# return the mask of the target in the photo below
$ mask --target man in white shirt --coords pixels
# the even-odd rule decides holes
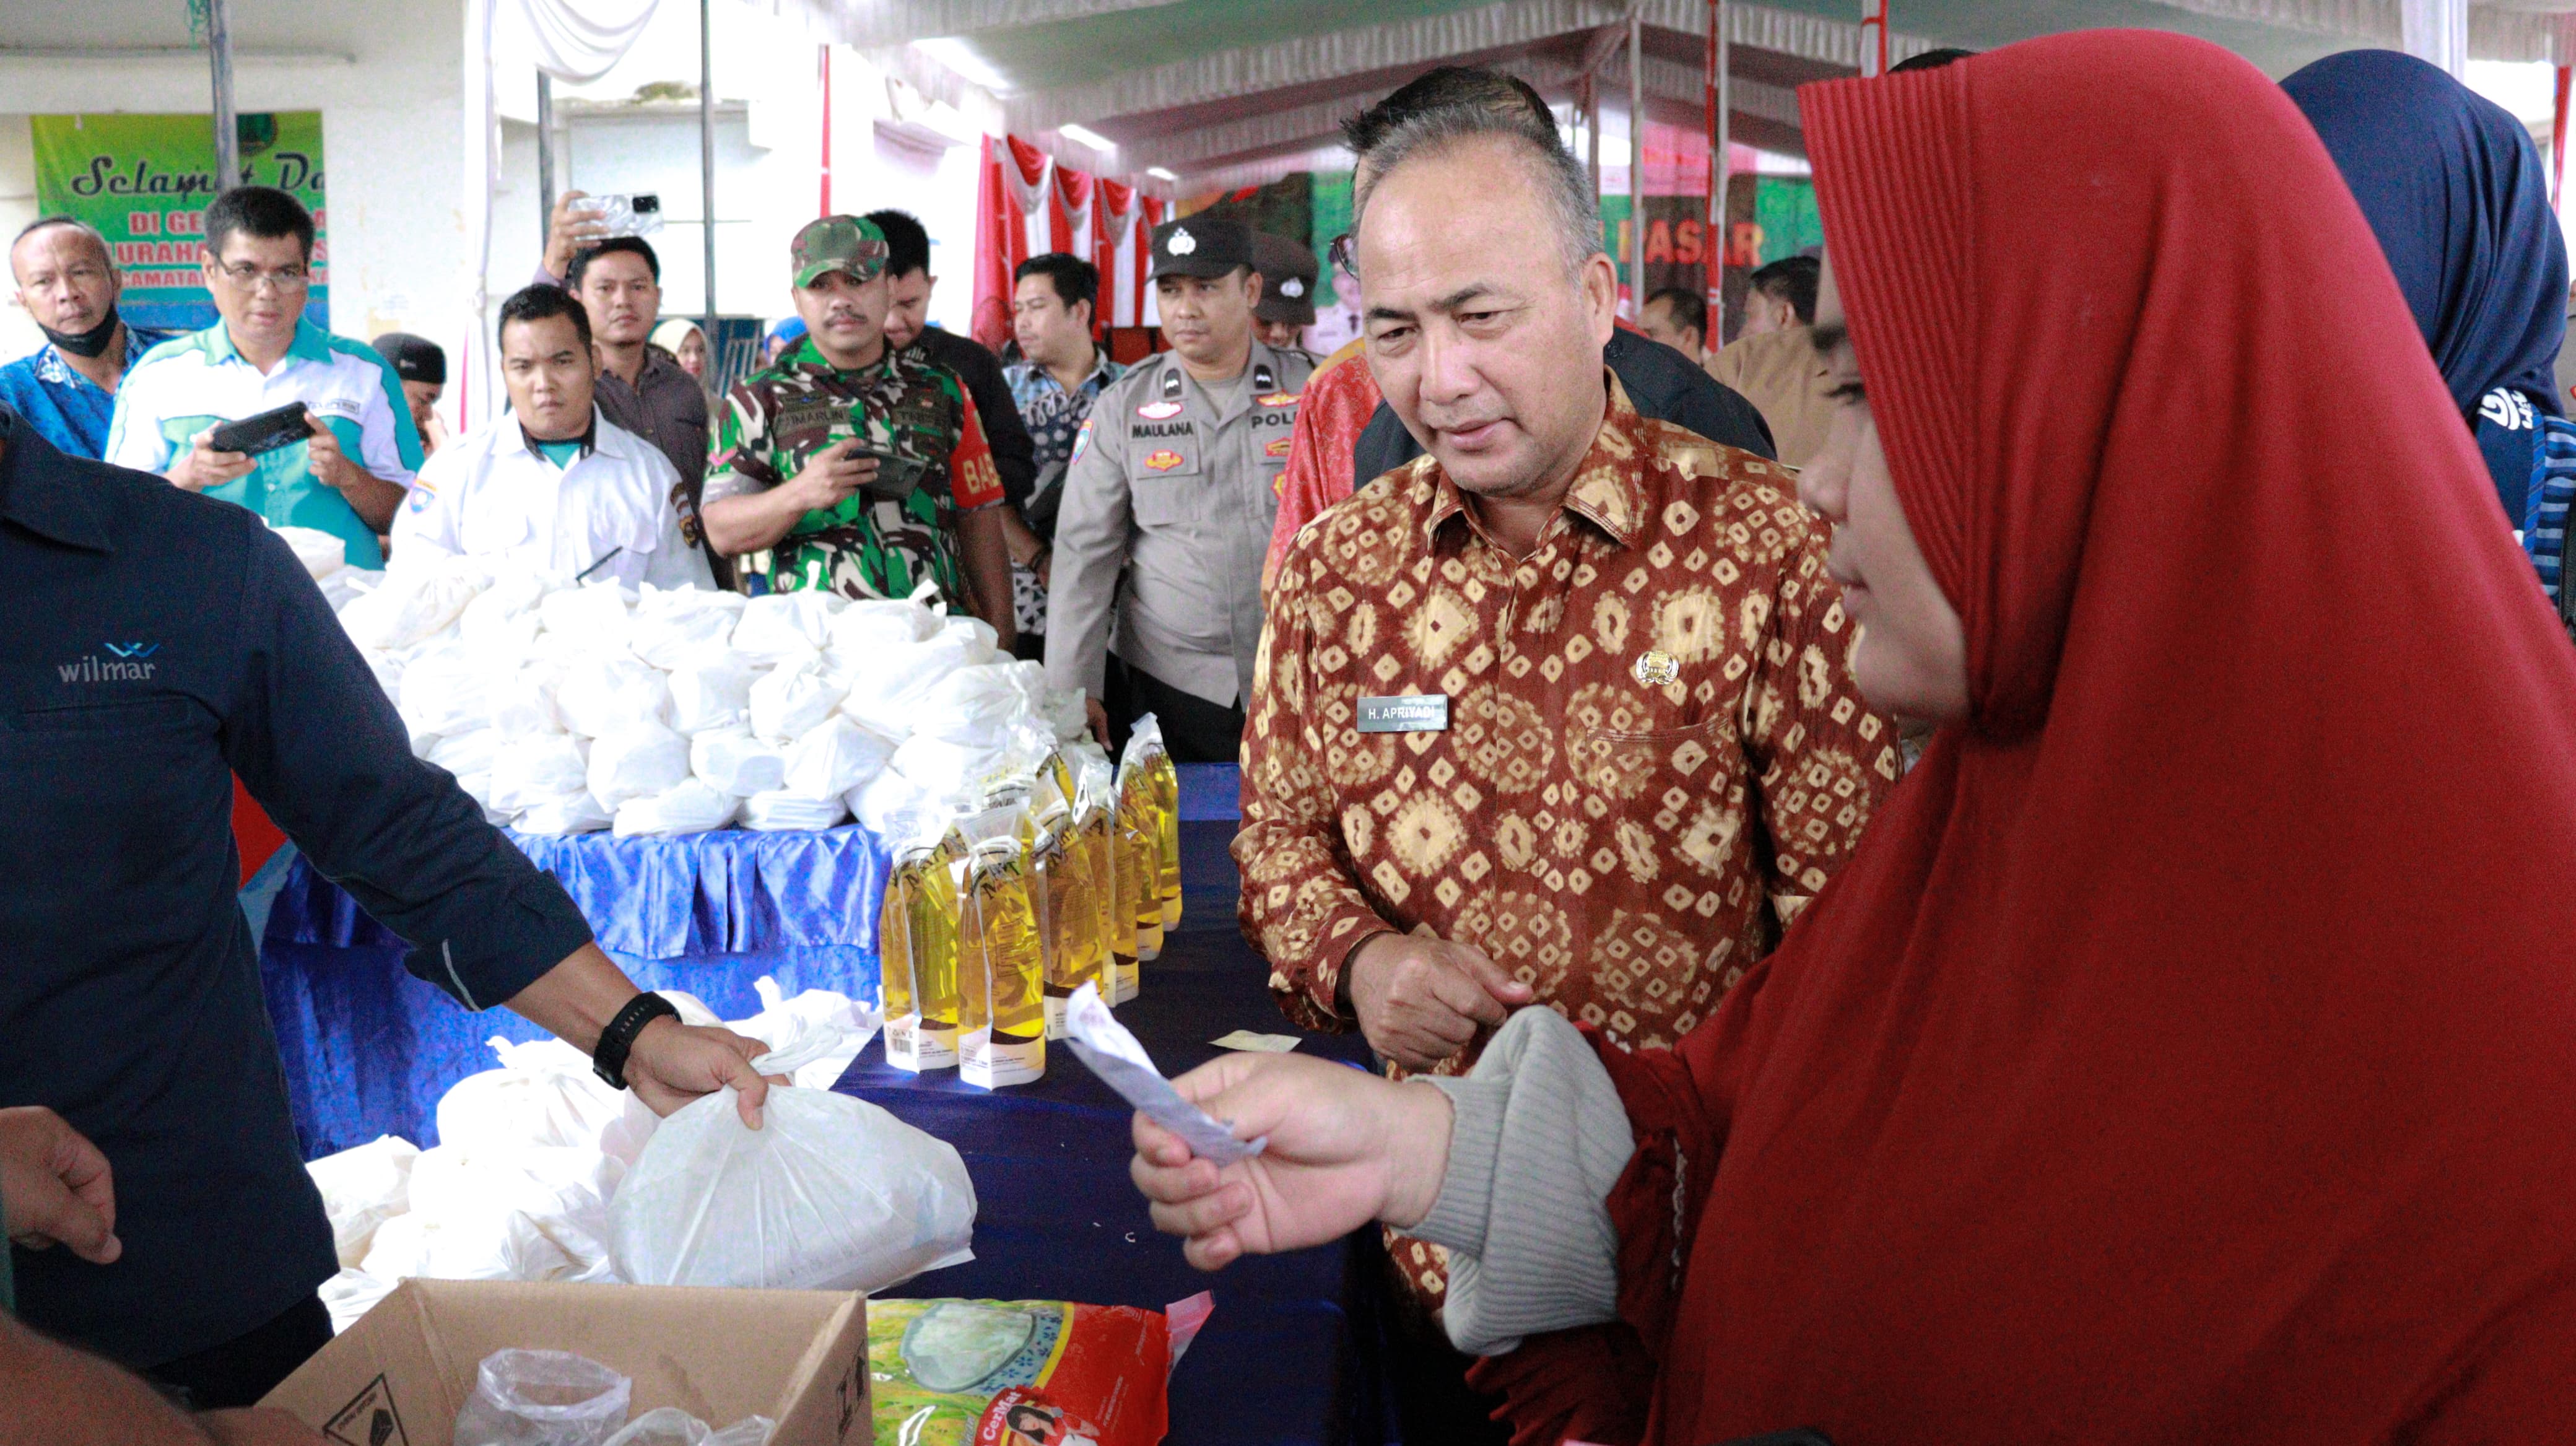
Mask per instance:
[[[381,567],[377,532],[388,524],[422,459],[421,443],[398,380],[386,362],[365,344],[332,335],[305,315],[314,275],[315,225],[301,203],[282,189],[246,185],[226,191],[206,211],[202,263],[221,321],[155,347],[130,367],[118,389],[103,461],[164,476],[180,487],[248,507],[271,524],[311,527],[341,537],[350,566]],[[215,427],[291,404],[301,404],[310,436],[256,456],[212,449],[208,441]]]
[[[511,412],[437,453],[424,468],[393,526],[393,555],[402,560],[461,554],[493,557],[567,577],[671,588],[713,586],[705,555],[685,540],[674,500],[679,474],[657,447],[601,417],[594,400],[596,371],[588,316],[580,302],[558,287],[535,284],[513,295],[501,307],[498,339]]]

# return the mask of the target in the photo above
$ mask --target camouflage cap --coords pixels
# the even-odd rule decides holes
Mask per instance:
[[[830,215],[806,224],[790,242],[794,285],[804,288],[826,272],[840,271],[860,281],[872,280],[884,273],[890,251],[880,231],[865,219],[848,215]]]

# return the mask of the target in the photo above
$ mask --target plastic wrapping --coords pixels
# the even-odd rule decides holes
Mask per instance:
[[[633,723],[597,738],[590,750],[587,773],[588,792],[602,806],[614,812],[629,801],[669,792],[691,778],[690,746],[684,738],[655,722]]]
[[[818,656],[784,664],[754,682],[747,693],[750,729],[755,736],[781,745],[801,737],[822,723],[842,701],[848,689],[829,678]]]
[[[1043,945],[1026,853],[1017,832],[1025,812],[997,808],[976,816],[961,831],[971,844],[966,859],[952,867],[958,881],[957,976],[959,981],[958,1052],[962,1080],[988,1088],[1032,1082],[1044,1075],[1046,1029]]]
[[[387,571],[384,581],[370,591],[350,600],[337,614],[343,629],[360,649],[389,650],[413,647],[448,628],[490,580],[480,567],[465,559],[443,559],[436,563]]]
[[[488,691],[491,675],[488,665],[459,643],[451,642],[427,649],[412,658],[403,671],[398,708],[414,735],[461,733],[484,727],[488,720]]]
[[[745,799],[740,818],[743,827],[757,831],[816,831],[836,826],[847,818],[847,809],[839,797],[820,800],[806,798],[790,792],[773,790],[754,794]]]
[[[972,1184],[955,1149],[866,1102],[816,1089],[772,1088],[760,1131],[743,1126],[730,1090],[701,1098],[664,1120],[610,1207],[613,1253],[622,1274],[635,1283],[801,1289],[882,1291],[923,1271],[969,1261],[976,1204]]]
[[[845,602],[829,592],[808,590],[791,593],[776,593],[749,599],[731,638],[733,648],[752,657],[772,660],[782,664],[817,659],[829,635],[834,614]]]
[[[841,798],[882,772],[895,746],[844,716],[834,715],[824,719],[785,750],[783,790],[813,799]]]
[[[762,666],[750,657],[719,646],[693,651],[668,664],[672,727],[686,735],[745,726],[749,715],[749,696],[752,685],[762,675]]]
[[[869,1368],[876,1441],[907,1446],[985,1446],[1028,1442],[1059,1446],[1155,1446],[1168,1425],[1167,1376],[1210,1306],[1204,1294],[1160,1312],[1054,1301],[872,1300],[868,1303]]]
[[[515,816],[542,805],[588,792],[586,744],[570,735],[555,732],[503,740],[496,749],[492,760],[489,802],[492,807]]]
[[[591,649],[602,654],[626,653],[632,633],[633,594],[611,582],[595,581],[580,586],[563,588],[546,593],[537,606],[546,632],[582,640]]]
[[[312,1161],[306,1167],[320,1193],[333,1231],[336,1251],[343,1267],[355,1267],[364,1259],[380,1225],[409,1211],[411,1170],[421,1152],[409,1142],[393,1136],[381,1136],[373,1142]]]
[[[561,1351],[507,1349],[491,1354],[478,1367],[476,1388],[458,1414],[453,1435],[454,1446],[602,1446],[626,1424],[632,1388],[629,1378],[584,1357]]]
[[[523,833],[547,836],[560,836],[595,831],[608,827],[613,820],[613,814],[585,792],[539,804],[521,813],[513,826]]]
[[[602,652],[582,657],[570,665],[556,692],[556,705],[569,730],[594,738],[642,723],[663,723],[668,717],[670,697],[666,676],[624,652]]]
[[[665,671],[676,670],[683,660],[706,651],[729,651],[729,640],[737,625],[738,609],[669,602],[688,594],[658,593],[655,607],[637,607],[628,647],[642,660]],[[733,596],[706,592],[705,597]]]
[[[669,837],[705,832],[726,826],[740,809],[740,799],[731,793],[718,791],[696,777],[688,777],[662,793],[627,800],[617,808],[612,826],[618,836],[650,836]]]
[[[742,798],[782,788],[785,776],[785,760],[779,749],[753,738],[748,731],[737,729],[697,734],[690,742],[690,764],[695,776],[717,792]]]

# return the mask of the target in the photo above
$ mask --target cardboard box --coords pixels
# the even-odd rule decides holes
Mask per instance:
[[[719,1428],[756,1412],[778,1422],[770,1446],[840,1446],[871,1441],[865,1297],[855,1293],[410,1279],[405,1281],[262,1401],[314,1425],[333,1446],[453,1446],[453,1425],[485,1357],[506,1347],[574,1351],[633,1379],[631,1415],[674,1405]]]

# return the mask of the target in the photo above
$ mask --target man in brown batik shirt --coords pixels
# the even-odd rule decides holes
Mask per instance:
[[[1552,135],[1496,118],[1482,128],[1437,116],[1390,125],[1362,151],[1357,248],[1370,366],[1426,455],[1326,512],[1291,544],[1276,574],[1245,749],[1242,916],[1288,1015],[1313,1029],[1362,1029],[1393,1072],[1462,1073],[1510,1008],[1541,1002],[1632,1047],[1671,1045],[1699,1023],[1826,882],[1899,772],[1895,728],[1859,700],[1846,661],[1854,630],[1826,568],[1828,529],[1800,506],[1784,468],[1640,415],[1596,360],[1610,331],[1616,284],[1576,167]],[[1427,1301],[1444,1284],[1436,1250],[1400,1240],[1398,1258]]]

